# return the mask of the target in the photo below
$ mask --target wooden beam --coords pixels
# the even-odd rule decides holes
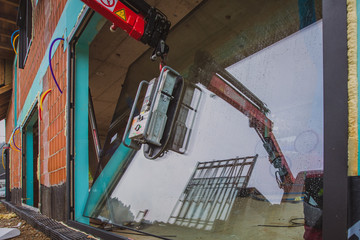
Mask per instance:
[[[6,117],[7,110],[6,113],[0,115],[0,120],[4,120]]]
[[[0,108],[0,109],[3,108],[7,108],[8,105],[10,101],[11,95],[10,95],[7,100],[8,101],[2,101]]]
[[[16,21],[11,19],[8,17],[1,17],[0,15],[0,21],[8,23],[14,25],[16,25]]]
[[[11,35],[3,33],[0,33],[0,37],[11,38]]]
[[[0,91],[2,92],[0,95],[0,99],[4,100],[4,98],[6,98],[10,96],[12,92],[12,84],[8,84],[6,85],[2,85],[4,86],[0,87]],[[4,88],[6,89],[3,89]]]
[[[6,46],[0,45],[0,49],[1,49],[9,51],[13,51],[13,49],[11,48]]]
[[[0,0],[0,3],[4,3],[12,6],[17,7],[19,6],[19,4],[8,0]]]
[[[12,97],[11,93],[7,98],[6,100],[2,100],[0,107],[0,109],[5,107],[6,109],[8,105],[11,100],[11,95]]]
[[[0,87],[0,98],[7,97],[9,95],[11,95],[12,89],[12,84],[8,84],[6,85],[2,85],[4,86]]]
[[[12,46],[10,38],[9,40],[5,41],[7,40],[3,41],[0,41],[0,45],[8,46],[8,45]],[[10,37],[11,39],[11,36]]]
[[[1,102],[0,107],[0,120],[1,120],[5,119],[8,111],[8,107],[11,100],[12,90],[12,84],[8,84],[10,85],[6,85],[0,88],[0,98]]]
[[[5,83],[5,79],[6,67],[5,69],[6,65],[6,61],[4,60],[0,60],[0,84],[4,84]]]
[[[4,26],[5,24],[1,24],[3,25],[3,27],[2,28],[0,23],[0,33],[7,35],[10,35],[10,37],[12,33],[16,30],[17,30],[17,27],[13,25],[8,24],[6,25],[10,27],[7,27]]]
[[[12,56],[1,56],[0,59],[3,59],[13,61],[14,59],[14,57]]]
[[[0,59],[5,59],[13,61],[15,53],[13,51],[11,52],[7,50],[0,49]]]
[[[0,95],[6,93],[7,91],[11,91],[12,87],[12,85],[8,84],[10,85],[6,85],[0,88]]]
[[[0,120],[2,120],[6,118],[7,113],[8,111],[9,103],[8,101],[7,106],[2,107],[0,110]]]
[[[2,102],[0,106],[0,109],[4,109],[3,108],[7,109],[7,105],[8,107],[10,100],[11,102],[11,95],[9,95],[6,100],[2,100]]]
[[[18,29],[18,27],[11,24],[2,24],[0,27],[0,32],[3,33],[8,34],[12,34],[13,32],[14,31]]]
[[[0,49],[11,51],[14,51],[11,46],[10,44],[10,46],[6,44],[0,42]]]

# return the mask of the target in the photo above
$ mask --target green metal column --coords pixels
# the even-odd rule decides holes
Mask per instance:
[[[89,152],[88,119],[89,83],[89,46],[92,41],[105,22],[105,20],[98,14],[94,14],[94,15],[79,39],[75,51],[76,66],[75,73],[75,117],[74,136],[75,152],[74,161],[75,165],[74,174],[74,180],[75,220],[89,225],[89,219],[83,216],[85,206],[89,192]]]
[[[75,177],[74,181],[75,203],[75,220],[84,223],[89,223],[88,219],[82,216],[84,209],[84,204],[88,196],[89,182],[89,177],[88,172],[89,172],[88,127],[88,114],[89,80],[88,82],[89,74],[89,47],[84,44],[78,44],[76,47],[76,70],[75,93],[75,127],[74,125],[75,132]]]

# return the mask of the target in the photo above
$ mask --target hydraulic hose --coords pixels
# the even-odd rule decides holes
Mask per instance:
[[[51,89],[49,89],[43,93],[40,98],[39,111],[40,122],[42,119],[43,103],[43,100],[44,102],[46,96],[53,90]]]
[[[18,33],[13,40],[12,42],[13,48],[14,51],[17,56],[16,46],[15,48],[15,43],[16,39],[20,36],[19,35]]]
[[[4,158],[3,154],[4,156],[5,147],[3,147],[2,154],[2,164],[4,169],[5,169]]]
[[[13,42],[14,35],[18,32],[20,31],[18,30],[16,30],[12,33],[11,38],[11,43],[13,46],[14,49],[14,43],[13,45],[14,40]]]
[[[15,147],[18,151],[22,151],[21,150],[16,144],[14,139],[16,132],[20,130],[20,127],[17,127],[14,131],[13,135],[12,136],[12,142]]]
[[[19,152],[19,150],[14,147],[12,141],[13,143],[13,137],[14,133],[13,131],[10,137],[9,143],[10,149],[14,150],[15,151]]]
[[[59,86],[54,74],[51,63],[51,56],[52,48],[55,42],[59,40],[63,40],[64,42],[64,38],[57,38],[53,40],[50,47],[49,54],[49,65],[52,76],[57,87],[61,94],[63,93]]]

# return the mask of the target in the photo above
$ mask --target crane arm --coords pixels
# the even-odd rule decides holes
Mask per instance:
[[[167,36],[171,25],[170,21],[168,21],[166,16],[159,10],[153,7],[152,7],[143,0],[81,0],[87,5],[113,23],[111,29],[121,28],[131,36],[131,37],[148,45],[154,49],[151,59],[154,60],[159,56],[163,59],[166,54],[168,53],[169,49],[165,42]]]
[[[245,96],[249,94],[243,94],[233,88],[230,84],[223,80],[219,74],[214,74],[211,79],[207,88],[237,109],[249,118],[249,123],[250,127],[254,128],[262,141],[264,147],[268,154],[270,163],[273,165],[276,170],[276,177],[279,187],[283,188],[285,192],[289,192],[291,187],[295,181],[295,179],[290,169],[278,143],[272,131],[273,123],[266,115],[264,111],[263,111]]]

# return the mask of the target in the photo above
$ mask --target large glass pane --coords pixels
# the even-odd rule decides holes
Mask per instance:
[[[184,80],[183,88],[177,87],[181,83],[176,80],[174,89],[180,89],[178,93],[164,92],[160,99],[168,104],[165,112],[166,118],[160,118],[161,113],[156,112],[158,119],[174,119],[173,128],[166,125],[158,143],[142,144],[139,150],[128,148],[121,143],[139,83],[143,80],[149,81],[159,76],[158,66],[149,62],[150,51],[146,52],[133,63],[128,69],[100,157],[99,169],[92,187],[84,215],[108,223],[115,231],[135,239],[149,239],[149,236],[135,235],[132,229],[171,239],[296,239],[321,237],[322,206],[323,132],[323,81],[321,1],[265,1],[226,1],[206,0],[174,27],[168,38],[170,49],[168,65],[180,73]],[[144,89],[140,95],[135,115],[142,115],[147,108],[141,105],[149,99]],[[173,102],[179,97],[179,104]]]

